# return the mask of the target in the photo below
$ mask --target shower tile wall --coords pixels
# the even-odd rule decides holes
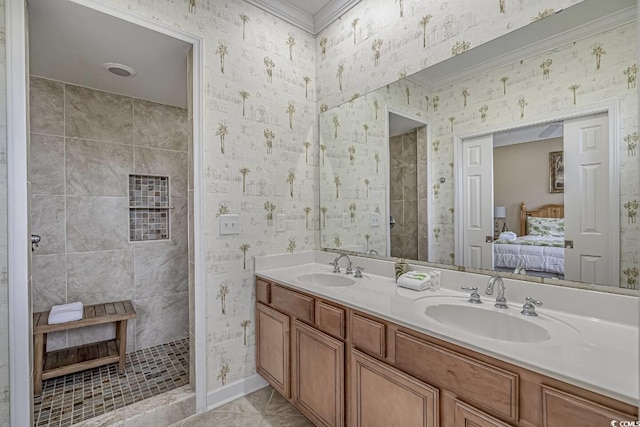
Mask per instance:
[[[418,209],[417,186],[417,131],[413,131],[390,138],[390,213],[394,218],[397,224],[390,230],[391,240],[391,254],[395,257],[414,259],[418,259]]]
[[[188,225],[189,211],[187,196],[189,142],[186,109],[155,103],[32,76],[30,80],[31,104],[31,136],[32,230],[43,237],[40,246],[33,254],[33,311],[47,310],[53,305],[76,301],[90,304],[127,299],[133,300],[138,316],[129,326],[128,352],[188,337]],[[171,203],[174,208],[169,211],[171,227],[170,239],[156,242],[129,242],[128,179],[133,174],[170,176]],[[103,325],[94,328],[53,334],[49,338],[49,348],[53,349],[109,338],[113,333],[113,326]]]

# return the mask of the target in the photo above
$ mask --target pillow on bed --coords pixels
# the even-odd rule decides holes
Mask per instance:
[[[541,236],[564,237],[564,218],[551,218],[529,217],[527,219],[527,234],[534,236]]]

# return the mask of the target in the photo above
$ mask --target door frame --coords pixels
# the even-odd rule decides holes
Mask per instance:
[[[609,195],[608,203],[609,209],[609,235],[617,237],[609,239],[609,253],[611,257],[611,262],[618,267],[610,269],[609,280],[614,286],[619,286],[620,265],[620,204],[619,184],[620,180],[619,173],[619,147],[617,143],[619,135],[619,100],[615,99],[576,108],[570,112],[561,112],[537,117],[531,120],[516,123],[512,122],[487,129],[454,135],[454,166],[462,163],[462,145],[465,139],[512,130],[603,113],[608,114],[609,130],[609,181],[608,185]],[[456,260],[463,258],[463,239],[461,226],[463,219],[462,170],[456,167],[454,171],[454,204],[455,220],[454,251]],[[610,143],[615,140],[615,144]]]
[[[390,210],[390,142],[389,119],[390,113],[410,119],[420,123],[426,128],[426,140],[427,148],[431,147],[431,123],[429,120],[406,111],[400,108],[387,104],[385,107],[385,136],[386,152],[388,161],[385,167],[385,173],[386,193],[385,198],[387,218],[383,219],[385,225],[387,230],[386,237],[386,248],[387,256],[391,256],[391,246],[390,237],[391,231],[389,226]],[[427,203],[426,209],[428,221],[427,234],[427,260],[433,262],[433,233],[432,229],[433,213],[433,203]],[[427,161],[427,190],[431,189],[432,185],[432,154],[428,150]],[[431,195],[430,190],[427,195]]]
[[[28,22],[26,11],[26,0],[18,1],[5,1],[6,27],[7,115],[8,235],[9,354],[11,422],[16,425],[31,425],[33,388],[30,357],[32,348],[31,299],[29,292],[29,227],[27,189],[28,93],[28,49],[26,37]],[[204,49],[204,40],[199,36],[104,3],[98,0],[69,0],[75,3],[180,40],[193,45],[192,79],[194,206],[194,288],[189,297],[193,299],[194,339],[190,349],[194,354],[195,366],[194,386],[196,401],[196,414],[205,411],[207,407],[206,319],[205,254],[204,227],[203,123],[204,105],[203,101]]]
[[[9,335],[9,369],[10,421],[11,425],[32,425],[32,396],[33,384],[31,368],[32,342],[32,323],[29,266],[30,262],[29,233],[27,167],[28,151],[28,69],[26,24],[27,25],[26,1],[5,1],[6,42],[6,64],[7,168],[7,252]]]

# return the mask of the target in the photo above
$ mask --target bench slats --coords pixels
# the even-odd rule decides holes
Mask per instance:
[[[77,321],[60,324],[49,325],[48,322],[49,311],[43,312],[38,312],[33,314],[34,335],[41,333],[48,333],[78,328],[82,327],[131,319],[137,316],[131,300],[110,303],[106,303],[87,306],[84,307],[84,315],[83,319]]]
[[[94,318],[95,316],[95,306],[87,306],[84,308],[84,312],[85,318]]]
[[[107,315],[112,316],[117,314],[113,303],[108,303],[104,305],[106,306],[105,307]]]
[[[121,302],[114,303],[115,308],[118,315],[123,315],[127,313],[127,309],[125,305],[125,301],[119,301]]]

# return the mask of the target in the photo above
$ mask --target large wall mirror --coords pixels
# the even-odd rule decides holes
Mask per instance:
[[[627,293],[640,289],[637,216],[640,175],[638,158],[637,43],[636,5],[634,0],[586,0],[504,36],[464,52],[452,52],[451,58],[366,94],[354,94],[349,102],[322,112],[319,117],[320,149],[320,207],[321,247],[472,268],[523,274],[548,283],[568,284],[576,282],[604,285],[602,289]]]

